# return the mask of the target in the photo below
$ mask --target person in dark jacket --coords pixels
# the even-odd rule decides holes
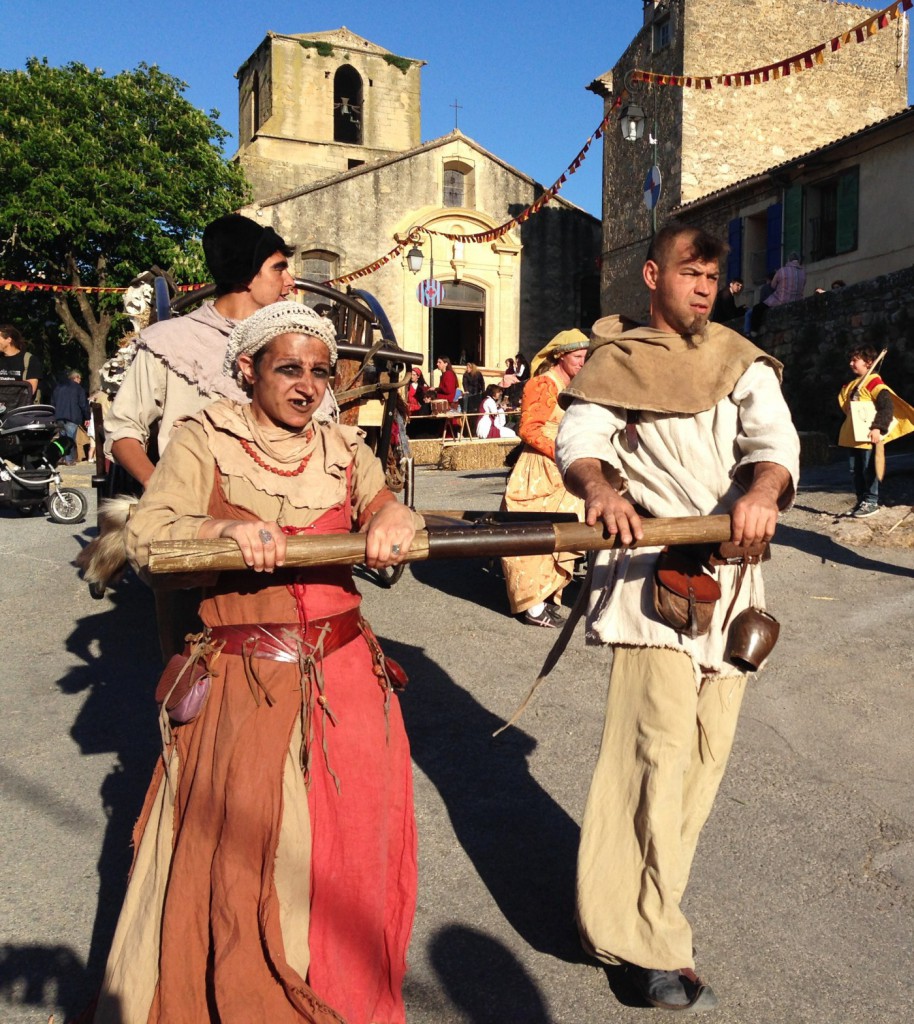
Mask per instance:
[[[735,276],[718,293],[711,317],[712,322],[726,323],[744,314],[744,307],[737,305],[736,299],[743,289],[743,282],[741,278]]]
[[[464,411],[473,412],[478,412],[486,387],[485,377],[474,362],[467,362],[465,371],[462,377],[462,386],[463,394],[462,401]]]
[[[71,370],[68,375],[67,379],[57,385],[52,393],[52,403],[63,434],[74,441],[74,449],[61,461],[69,465],[76,461],[75,445],[78,428],[87,426],[89,418],[89,409],[87,396],[82,384],[82,374],[77,370]]]

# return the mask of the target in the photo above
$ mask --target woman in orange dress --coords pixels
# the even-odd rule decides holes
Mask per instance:
[[[164,745],[135,834],[135,860],[95,1016],[96,1024],[250,1024],[405,1024],[402,986],[416,897],[416,842],[409,749],[390,668],[359,611],[360,599],[348,567],[283,568],[287,534],[366,531],[367,564],[379,568],[402,561],[421,522],[386,489],[382,468],[354,428],[311,418],[327,389],[337,347],[332,325],[305,306],[283,301],[260,310],[233,330],[225,363],[253,397],[250,406],[220,400],[186,422],[173,437],[127,527],[129,556],[141,571],[147,564],[152,540],[223,537],[235,540],[250,570],[210,578],[200,610],[205,629],[184,651],[209,674],[209,691],[198,715],[179,725],[162,712]]]
[[[563,411],[558,404],[558,396],[585,363],[589,341],[581,331],[573,329],[559,333],[531,360],[532,377],[524,387],[519,431],[524,447],[507,482],[502,508],[516,512],[571,512],[583,519],[584,503],[565,489],[554,459],[555,439]],[[553,629],[562,622],[560,608],[562,591],[572,576],[576,552],[557,552],[547,555],[504,558],[502,563],[512,614],[522,614],[524,623]]]

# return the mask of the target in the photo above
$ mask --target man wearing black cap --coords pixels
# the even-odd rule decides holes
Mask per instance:
[[[230,214],[213,221],[204,231],[202,242],[207,266],[216,285],[216,298],[181,317],[155,323],[141,331],[137,340],[137,351],[105,419],[105,452],[145,487],[154,470],[154,455],[163,451],[176,424],[222,396],[243,402],[249,401],[232,378],[225,376],[222,369],[230,332],[237,323],[263,307],[288,297],[295,284],[287,262],[293,251],[275,231],[239,214]],[[197,611],[201,594],[197,590],[155,591],[159,640],[164,661],[182,649],[184,635],[201,629]]]
[[[274,230],[241,215],[229,213],[206,226],[202,241],[207,266],[216,284],[216,298],[184,316],[151,325],[140,333],[135,357],[105,419],[106,452],[144,487],[155,468],[149,449],[153,434],[159,454],[165,448],[175,423],[222,396],[238,401],[247,400],[235,382],[221,373],[229,334],[237,321],[245,319],[259,309],[289,296],[294,285],[287,260],[293,251]]]

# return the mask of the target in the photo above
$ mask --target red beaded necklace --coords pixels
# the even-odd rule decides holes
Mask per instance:
[[[279,469],[264,462],[254,448],[244,438],[238,438],[243,449],[258,466],[276,475],[289,478],[297,476],[301,474],[310,460],[312,452],[307,453],[302,460],[299,466],[293,470],[289,470]]]

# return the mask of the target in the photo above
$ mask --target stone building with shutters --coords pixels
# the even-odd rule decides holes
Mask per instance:
[[[728,240],[729,248],[725,278],[741,277],[748,286],[742,302],[756,300],[758,286],[789,252],[798,252],[807,271],[806,296],[812,295],[818,287],[828,290],[837,279],[849,286],[914,265],[914,239],[910,227],[914,220],[914,198],[908,185],[914,165],[914,106],[901,112],[680,207],[673,213]]]
[[[817,158],[821,177],[804,179],[802,191],[789,191],[805,154],[826,150],[836,140],[850,137],[903,111],[907,103],[908,33],[904,12],[864,39],[824,53],[820,64],[758,83],[727,87],[715,81],[711,89],[636,84],[625,76],[633,69],[675,76],[715,76],[765,66],[828,41],[875,14],[875,9],[831,0],[733,0],[717,5],[695,0],[643,0],[643,26],[612,70],[590,84],[618,119],[617,97],[636,102],[645,116],[643,138],[630,142],[614,127],[604,134],[604,210],[613,213],[604,217],[601,287],[602,309],[644,316],[647,310],[640,270],[654,228],[676,213],[698,214],[697,204],[705,197],[722,193],[739,182],[765,180],[771,193],[728,221],[701,211],[731,240],[750,294],[794,247],[802,249],[810,271],[820,262],[824,278],[832,272],[834,257],[850,252],[850,215],[863,181],[849,166],[831,180],[824,153]],[[664,182],[654,217],[643,203],[644,182],[651,165],[658,165]]]
[[[371,292],[382,304],[402,347],[462,364],[470,360],[500,376],[505,360],[522,350],[529,356],[558,331],[574,326],[588,328],[599,315],[600,220],[558,196],[524,222],[492,241],[459,243],[442,236],[481,234],[508,222],[544,193],[544,187],[459,131],[423,143],[420,138],[421,61],[397,56],[345,29],[306,35],[269,34],[239,71],[239,160],[254,188],[254,201],[243,212],[273,226],[295,249],[293,269],[297,276],[318,281],[331,280],[376,262],[410,236],[423,254],[423,268],[415,275],[406,264],[412,241],[374,272],[352,283]],[[432,277],[444,285],[445,301],[432,311],[420,304],[415,294],[419,281]]]

